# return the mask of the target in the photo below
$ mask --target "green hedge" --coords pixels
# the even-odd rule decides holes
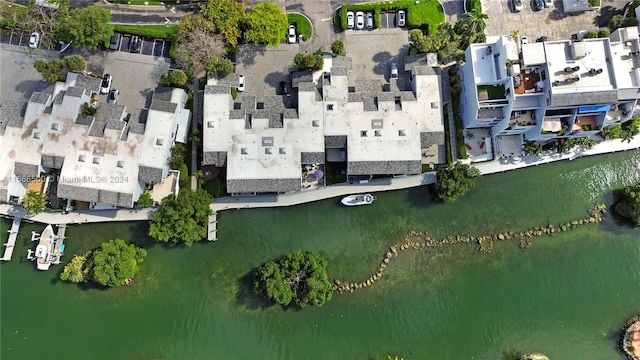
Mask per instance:
[[[114,31],[129,34],[152,38],[174,40],[177,34],[178,30],[178,25],[172,25],[168,26],[164,25],[129,25],[116,24],[114,27]]]
[[[374,18],[379,22],[379,14],[383,11],[391,11],[406,10],[407,24],[410,28],[421,28],[428,26],[429,31],[434,31],[440,23],[445,21],[444,11],[438,0],[429,0],[416,2],[415,0],[397,0],[399,1],[361,4],[344,4],[334,15],[334,25],[343,30],[346,30],[347,24],[346,15],[347,11],[354,11],[373,12],[376,14]]]
[[[298,14],[287,14],[289,24],[294,24],[296,27],[297,33],[302,35],[305,41],[311,38],[312,34],[312,26],[309,20],[305,16]]]

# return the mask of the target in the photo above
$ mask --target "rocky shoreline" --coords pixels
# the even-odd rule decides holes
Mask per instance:
[[[629,319],[623,324],[622,329],[623,333],[622,338],[620,345],[621,349],[629,360],[640,360],[640,346],[638,346],[640,343],[640,315],[635,315]]]
[[[392,260],[400,256],[401,252],[412,249],[417,250],[454,244],[474,242],[478,244],[480,253],[493,253],[495,242],[506,240],[516,240],[522,249],[530,247],[534,237],[553,234],[572,230],[584,225],[601,222],[607,211],[606,204],[597,204],[591,208],[588,215],[584,218],[558,225],[536,226],[527,230],[518,232],[507,232],[490,235],[482,235],[478,236],[462,235],[448,236],[439,240],[432,238],[420,231],[409,231],[405,236],[403,242],[390,246],[389,251],[385,253],[375,273],[363,281],[355,282],[342,281],[337,279],[333,281],[332,291],[340,293],[350,292],[371,286],[377,281],[382,278],[385,270]]]

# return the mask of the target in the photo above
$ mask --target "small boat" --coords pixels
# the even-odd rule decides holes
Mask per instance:
[[[32,261],[35,260],[37,265],[37,270],[48,270],[51,264],[60,264],[60,259],[64,252],[64,236],[60,236],[56,235],[51,225],[48,225],[40,235],[35,232],[32,232],[32,241],[38,241],[35,251],[31,250],[28,250],[27,259]]]
[[[341,200],[341,203],[346,206],[366,205],[370,204],[376,199],[373,195],[369,194],[360,194],[358,195],[351,195],[346,197]]]

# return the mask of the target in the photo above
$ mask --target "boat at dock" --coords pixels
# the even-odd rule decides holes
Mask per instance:
[[[365,205],[371,204],[376,198],[373,195],[369,194],[359,194],[355,195],[351,195],[346,197],[341,200],[341,203],[346,206],[350,206]]]
[[[28,250],[27,259],[32,261],[35,260],[37,265],[37,270],[48,270],[52,264],[59,264],[61,256],[63,255],[65,246],[63,242],[64,240],[64,226],[59,231],[60,235],[56,235],[53,229],[52,225],[47,225],[40,235],[35,232],[32,232],[32,241],[38,241],[35,251],[31,250]]]

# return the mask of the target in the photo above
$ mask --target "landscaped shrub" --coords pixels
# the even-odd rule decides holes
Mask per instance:
[[[343,41],[341,40],[336,40],[332,43],[331,47],[332,53],[335,55],[344,56],[345,54],[345,45]]]
[[[588,32],[583,36],[586,38],[598,38],[598,33],[594,31],[590,31]]]
[[[604,28],[599,30],[598,35],[599,38],[605,38],[610,36],[610,30],[608,28]]]

